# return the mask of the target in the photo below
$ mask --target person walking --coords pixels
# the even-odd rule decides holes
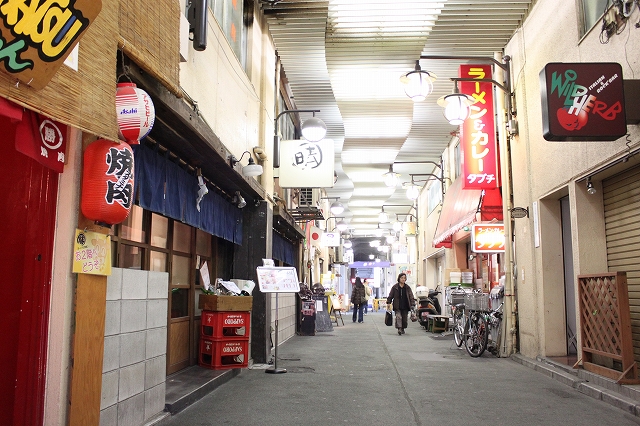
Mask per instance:
[[[351,301],[354,307],[353,310],[353,321],[355,324],[357,316],[358,323],[363,323],[363,312],[366,301],[366,293],[365,288],[360,278],[361,277],[356,277],[354,286],[352,290]]]
[[[395,316],[395,326],[397,329],[399,335],[405,334],[405,329],[408,325],[408,311],[414,309],[415,303],[415,299],[411,288],[406,283],[407,277],[405,273],[399,273],[397,282],[391,289],[387,298],[387,310],[391,311],[393,309]]]
[[[365,288],[365,293],[367,301],[365,302],[364,309],[364,315],[367,315],[368,309],[369,300],[371,300],[372,290],[369,282],[366,278],[363,283]]]

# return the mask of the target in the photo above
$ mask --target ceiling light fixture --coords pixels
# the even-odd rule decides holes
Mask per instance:
[[[393,164],[390,164],[388,173],[383,174],[383,176],[384,182],[387,187],[394,187],[397,185],[400,174],[394,172],[393,169]]]
[[[586,186],[588,194],[592,195],[596,194],[597,190],[594,187],[592,182],[591,181],[591,177],[588,177],[587,180]]]
[[[415,200],[419,197],[420,189],[420,187],[412,183],[407,187],[406,195],[408,199]]]
[[[380,228],[379,223],[375,231],[376,232],[374,232],[377,237],[382,237],[383,233],[383,229]]]
[[[347,240],[343,242],[343,247],[347,249],[351,248],[352,246],[352,242],[349,240]]]
[[[336,228],[341,232],[346,230],[348,226],[348,224],[343,220],[341,220],[336,223]]]
[[[247,166],[242,167],[242,174],[245,176],[260,176],[263,172],[263,167],[255,163],[249,151],[244,151],[239,160],[234,157],[236,156],[230,155],[229,157],[229,161],[232,168],[239,162],[241,161],[245,154],[249,154],[249,158]]]
[[[304,112],[309,112],[313,113],[313,117],[302,123],[301,130],[304,138],[309,141],[314,142],[320,141],[325,137],[327,129],[325,123],[320,119],[315,117],[315,113],[321,110],[313,110],[293,109],[283,111],[276,116],[274,126],[274,153],[273,168],[280,168],[280,138],[278,134],[278,121],[281,116],[285,114]]]
[[[331,204],[330,209],[331,213],[335,215],[338,215],[344,212],[345,209],[343,204],[338,201],[340,200],[336,200]]]
[[[415,102],[419,102],[425,100],[428,95],[433,91],[433,81],[435,81],[437,77],[436,75],[427,71],[423,71],[420,66],[418,59],[416,62],[414,70],[402,75],[400,80],[405,86],[405,94]]]
[[[385,214],[384,207],[383,205],[380,213],[379,214],[379,221],[380,223],[384,223],[388,222],[388,216],[386,212]]]
[[[454,91],[452,94],[444,96],[438,99],[437,104],[444,108],[444,115],[451,125],[460,125],[470,116],[470,106],[475,102],[471,96],[465,94],[459,93],[457,81],[454,81]]]

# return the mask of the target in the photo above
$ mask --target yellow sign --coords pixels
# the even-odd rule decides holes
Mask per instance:
[[[75,0],[39,1],[12,0],[0,2],[0,15],[3,23],[0,27],[0,55],[3,59],[1,69],[37,90],[45,87],[82,36],[100,12],[102,4],[101,0]]]
[[[111,275],[111,244],[109,235],[77,229],[74,247],[73,266],[72,272],[99,275]]]

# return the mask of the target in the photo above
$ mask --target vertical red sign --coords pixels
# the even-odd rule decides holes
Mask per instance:
[[[498,164],[498,152],[496,140],[493,97],[493,85],[489,82],[458,81],[460,92],[471,96],[475,102],[471,105],[470,117],[461,125],[460,132],[461,145],[463,154],[463,189],[487,189],[498,188],[500,184]],[[491,65],[461,65],[459,70],[460,78],[492,79]]]

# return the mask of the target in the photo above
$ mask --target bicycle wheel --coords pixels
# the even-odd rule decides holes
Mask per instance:
[[[455,313],[453,319],[453,328],[454,340],[457,347],[461,347],[464,340],[464,326],[465,328],[464,317],[462,311],[458,309]]]
[[[487,324],[482,314],[478,313],[472,313],[469,318],[468,332],[466,336],[465,347],[466,350],[471,357],[478,357],[482,355],[486,349],[488,336]]]

